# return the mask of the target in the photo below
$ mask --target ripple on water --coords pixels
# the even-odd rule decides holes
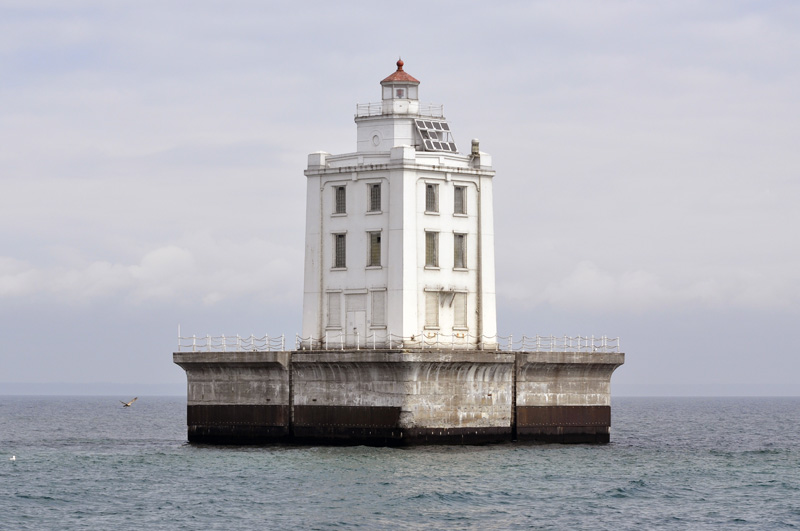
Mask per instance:
[[[692,399],[615,399],[612,444],[603,446],[505,445],[478,447],[424,447],[399,449],[356,447],[283,447],[245,448],[190,445],[186,443],[184,399],[139,399],[145,407],[121,414],[99,398],[60,399],[57,408],[46,399],[0,399],[0,448],[18,455],[17,463],[0,462],[0,508],[5,528],[224,529],[302,528],[315,529],[562,529],[567,528],[626,529],[760,529],[799,526],[800,427],[786,419],[800,418],[800,400]],[[62,417],[63,401],[69,402],[70,418]]]

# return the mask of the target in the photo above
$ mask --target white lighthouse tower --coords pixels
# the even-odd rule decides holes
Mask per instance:
[[[492,190],[493,171],[489,154],[481,153],[476,139],[467,154],[459,153],[441,106],[420,105],[418,91],[420,82],[403,70],[403,60],[397,61],[397,70],[381,82],[382,102],[357,105],[357,152],[337,155],[317,151],[308,156],[306,234],[302,341],[304,348],[356,348],[360,346],[443,345],[459,348],[493,348],[497,345]]]

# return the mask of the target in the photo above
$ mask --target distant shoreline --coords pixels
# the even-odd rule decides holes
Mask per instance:
[[[18,383],[0,382],[0,396],[109,396],[128,395],[135,396],[139,395],[148,396],[186,396],[186,383],[166,384],[111,383],[107,382],[95,383]]]
[[[186,397],[186,383],[145,384],[101,382],[90,383],[0,382],[0,396],[182,396]],[[612,398],[623,397],[684,397],[688,398],[705,397],[800,397],[800,384],[766,384],[750,385],[720,384],[703,386],[694,384],[662,384],[658,385],[636,384],[612,384]]]

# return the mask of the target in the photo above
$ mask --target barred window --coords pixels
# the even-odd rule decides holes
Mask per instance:
[[[346,234],[334,234],[334,268],[346,268]]]
[[[369,237],[368,266],[381,266],[381,232],[368,232]]]
[[[337,328],[341,327],[341,294],[337,292],[335,293],[328,293],[328,327]]]
[[[346,214],[346,186],[335,186],[334,189],[334,213],[339,214]]]
[[[466,240],[467,242],[466,234],[460,234],[456,233],[454,236],[454,268],[460,268],[462,269],[467,267],[466,262]]]
[[[439,263],[438,258],[438,238],[439,234],[438,232],[426,231],[425,234],[426,238],[425,257],[425,267],[438,267]]]
[[[467,329],[467,293],[462,292],[454,293],[453,305],[454,311],[454,328],[458,328]]]
[[[454,214],[466,214],[466,186],[454,186]]]
[[[380,182],[375,184],[369,184],[369,212],[381,212],[381,186]]]
[[[438,185],[434,184],[426,184],[426,205],[425,212],[439,212],[438,203]]]
[[[439,326],[439,292],[425,292],[425,327],[436,328]]]

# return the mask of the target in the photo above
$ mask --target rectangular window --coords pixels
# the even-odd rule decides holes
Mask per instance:
[[[426,184],[426,205],[425,212],[439,212],[438,203],[438,185],[434,184]]]
[[[466,214],[466,186],[454,186],[454,214]]]
[[[367,265],[373,267],[381,267],[381,232],[368,232],[369,238],[369,252]]]
[[[430,328],[439,328],[439,292],[425,292],[425,327]]]
[[[372,292],[371,326],[376,327],[386,326],[386,290],[377,290]]]
[[[381,212],[381,186],[380,182],[375,184],[369,184],[369,212]]]
[[[454,236],[454,268],[459,269],[463,269],[467,267],[466,262],[466,240],[467,242],[466,234],[460,234],[456,233]]]
[[[425,256],[425,267],[438,267],[439,264],[438,259],[438,239],[439,233],[437,232],[426,231],[425,234],[426,239]]]
[[[346,214],[346,186],[335,186],[334,189],[334,214]]]
[[[337,292],[338,293],[328,293],[328,328],[341,328],[341,294]]]
[[[467,329],[467,293],[459,292],[454,294],[453,304],[454,312],[454,323],[453,327],[456,328]]]
[[[346,234],[334,234],[334,268],[346,268]]]

